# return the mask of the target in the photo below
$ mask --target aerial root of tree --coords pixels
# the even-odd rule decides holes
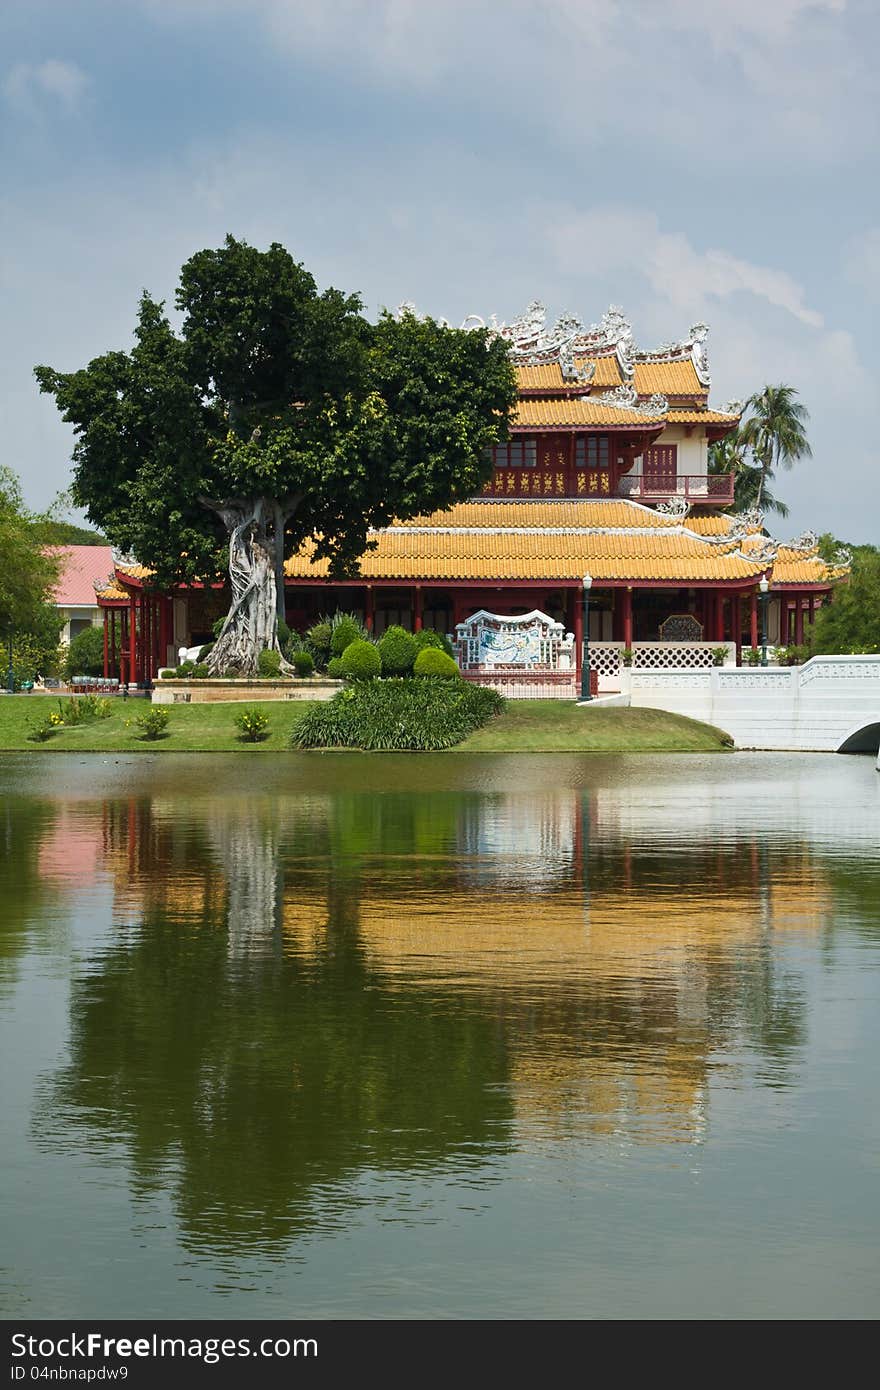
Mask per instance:
[[[258,675],[260,653],[266,649],[279,651],[276,575],[280,570],[279,549],[283,558],[283,529],[286,516],[273,500],[258,497],[217,502],[205,498],[203,502],[222,518],[229,533],[229,570],[231,590],[231,605],[222,629],[209,655],[207,663],[211,675],[223,675],[235,672],[245,676]],[[281,669],[287,675],[296,674],[282,654]]]

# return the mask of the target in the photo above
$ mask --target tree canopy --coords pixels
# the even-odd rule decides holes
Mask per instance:
[[[409,313],[368,323],[359,296],[318,289],[311,274],[277,243],[263,252],[229,236],[222,248],[197,252],[182,268],[176,298],[180,328],[173,327],[162,303],[143,293],[131,350],[110,351],[74,373],[38,366],[35,376],[75,430],[73,498],[114,545],[155,569],[159,584],[218,577],[224,571],[223,534],[263,538],[277,582],[284,558],[310,538],[334,574],[352,573],[368,544],[368,529],[440,507],[478,491],[489,474],[488,448],[507,437],[506,417],[517,395],[505,345],[484,331],[464,332]],[[231,568],[242,559],[230,546]]]
[[[736,509],[741,512],[755,508],[785,517],[788,513],[788,506],[772,493],[770,486],[778,466],[790,469],[801,457],[810,457],[812,452],[806,432],[809,416],[807,409],[796,399],[798,392],[794,387],[781,384],[766,386],[752,394],[746,402],[746,413],[740,425],[710,447],[710,466],[719,473],[734,473],[734,500]]]
[[[58,558],[43,551],[40,544],[38,528],[42,519],[29,512],[24,504],[18,479],[9,468],[0,465],[0,633],[30,631],[45,624],[45,608],[58,572]]]
[[[848,576],[836,585],[831,602],[824,605],[818,613],[810,634],[810,649],[815,654],[850,654],[880,652],[880,549],[871,545],[851,547],[851,566]],[[823,537],[819,547],[823,557],[832,561],[836,559],[837,544],[831,537]]]

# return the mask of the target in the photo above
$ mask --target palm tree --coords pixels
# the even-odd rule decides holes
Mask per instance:
[[[760,471],[755,506],[766,506],[767,485],[779,464],[789,470],[799,458],[811,456],[812,451],[806,436],[806,426],[810,416],[806,408],[794,399],[799,394],[795,388],[780,383],[774,386],[768,385],[748,399],[747,407],[753,412],[740,427],[738,432],[742,443],[751,450]]]
[[[734,509],[740,513],[755,509],[776,513],[784,518],[788,513],[788,507],[771,493],[762,468],[749,462],[750,449],[744,439],[741,427],[736,427],[721,439],[710,445],[710,470],[715,473],[734,473]]]

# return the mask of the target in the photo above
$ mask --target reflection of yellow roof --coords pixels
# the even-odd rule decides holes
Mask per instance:
[[[665,416],[642,413],[635,409],[621,408],[590,399],[555,397],[546,399],[534,398],[520,398],[511,420],[511,427],[536,429],[604,427],[649,430],[662,428]]]
[[[753,579],[767,567],[703,542],[696,536],[679,530],[593,533],[449,528],[425,530],[404,526],[377,533],[377,547],[363,556],[360,569],[364,579],[482,579],[494,581],[538,579],[577,580],[587,571],[597,580],[664,579],[687,581]],[[329,571],[326,560],[310,565],[311,546],[306,546],[284,565],[289,578],[324,578]]]

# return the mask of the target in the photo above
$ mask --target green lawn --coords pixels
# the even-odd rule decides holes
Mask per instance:
[[[265,702],[258,706],[270,717],[270,739],[258,745],[240,742],[233,720],[239,707],[232,703],[172,706],[168,736],[156,742],[147,741],[132,721],[150,707],[146,701],[115,699],[111,717],[63,729],[44,744],[28,740],[29,729],[58,707],[57,700],[38,695],[0,697],[0,750],[128,752],[143,751],[216,751],[269,752],[287,748],[294,723],[313,705],[306,702]],[[513,701],[501,716],[449,752],[713,752],[730,746],[726,736],[714,727],[663,711],[609,707],[592,709],[561,701]]]
[[[501,717],[478,730],[450,752],[650,752],[715,752],[731,746],[728,736],[713,726],[665,711],[638,708],[577,706],[573,701],[511,701]]]
[[[170,706],[168,736],[156,741],[147,741],[133,721],[151,707],[148,701],[139,698],[125,701],[113,696],[113,713],[107,718],[64,728],[43,744],[28,740],[29,729],[58,708],[58,701],[44,695],[0,696],[0,750],[65,751],[129,752],[146,751],[223,751],[264,752],[287,748],[294,723],[312,706],[312,702],[275,701],[252,705],[265,711],[269,718],[270,736],[265,742],[254,744],[240,742],[233,718],[245,704],[226,703]]]

